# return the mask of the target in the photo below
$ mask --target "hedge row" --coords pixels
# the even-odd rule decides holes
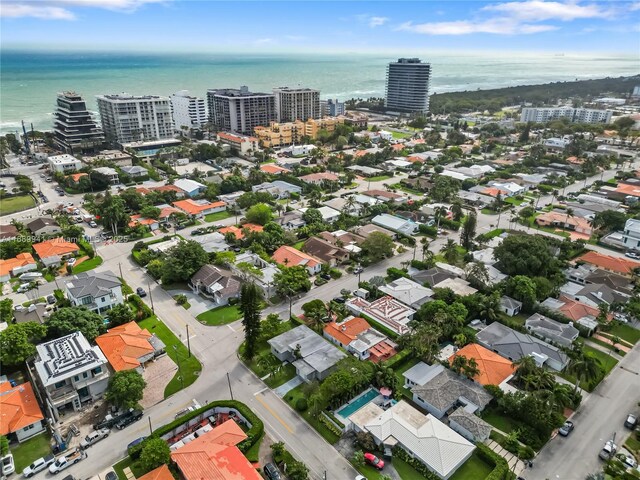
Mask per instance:
[[[490,465],[494,466],[492,472],[484,480],[511,480],[515,479],[515,475],[510,470],[507,461],[484,444],[478,443],[476,446],[476,453],[480,458]]]
[[[384,362],[384,366],[389,367],[395,369],[399,368],[412,359],[411,353],[411,349],[404,349],[392,357],[388,360]]]
[[[341,436],[343,432],[330,421],[326,416],[322,414],[318,416],[318,419],[325,427],[326,425],[327,429],[339,437]]]
[[[384,334],[388,337],[392,339],[396,339],[400,336],[396,332],[383,325],[370,317],[364,314],[359,314],[364,318],[377,330]]]
[[[147,318],[153,315],[152,309],[148,306],[142,300],[137,294],[132,294],[127,297],[127,300],[133,304],[138,312],[141,311],[143,312],[143,318]]]

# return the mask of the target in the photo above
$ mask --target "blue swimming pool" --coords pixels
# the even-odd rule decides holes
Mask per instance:
[[[346,419],[347,418],[361,408],[381,394],[375,389],[371,389],[351,403],[343,407],[339,410],[336,413]]]

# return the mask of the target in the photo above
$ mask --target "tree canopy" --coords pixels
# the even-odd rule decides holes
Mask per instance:
[[[371,261],[378,261],[383,259],[392,255],[394,244],[391,237],[381,232],[372,232],[361,245],[363,251]]]
[[[116,372],[111,376],[106,393],[106,399],[112,404],[122,409],[135,408],[143,397],[143,393],[146,383],[141,374],[134,369],[129,370],[124,370]]]
[[[47,326],[35,322],[27,322],[23,323],[11,324],[0,333],[0,362],[4,365],[18,365],[24,363],[24,361],[36,353],[36,344],[47,334]]]
[[[495,248],[494,255],[500,265],[500,270],[507,275],[543,276],[548,278],[560,272],[560,263],[557,258],[553,255],[550,246],[543,237],[531,235],[519,234],[517,235],[509,235],[499,246]]]
[[[308,291],[311,287],[311,282],[310,282],[307,270],[302,266],[297,266],[289,267],[279,266],[280,270],[274,276],[274,285],[279,295],[288,296],[303,291]]]
[[[49,336],[55,338],[64,336],[79,331],[91,342],[98,336],[104,332],[105,328],[101,314],[81,308],[75,307],[66,307],[60,309],[52,314],[47,323],[48,331]]]
[[[273,218],[273,212],[270,206],[266,204],[262,203],[258,203],[249,208],[246,212],[245,216],[248,222],[260,225],[265,225],[270,222]]]
[[[209,257],[207,253],[199,243],[193,240],[182,241],[168,250],[162,269],[162,282],[165,284],[188,281],[201,267],[208,263]]]

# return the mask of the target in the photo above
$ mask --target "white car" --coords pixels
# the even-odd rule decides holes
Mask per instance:
[[[80,442],[80,448],[86,449],[98,442],[108,437],[110,432],[109,428],[102,428],[104,429],[97,430],[90,433]]]
[[[2,470],[2,474],[5,475],[9,475],[15,472],[15,466],[13,456],[12,454],[8,454],[0,459],[0,462]]]
[[[67,261],[67,265],[71,266],[75,265],[75,264],[77,260],[76,258],[71,258]]]

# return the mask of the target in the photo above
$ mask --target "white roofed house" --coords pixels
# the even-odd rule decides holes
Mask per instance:
[[[431,300],[434,293],[432,290],[406,278],[402,277],[393,281],[386,285],[379,287],[379,290],[408,306],[417,309],[423,304]]]
[[[374,217],[371,221],[372,223],[388,230],[408,236],[412,235],[418,230],[418,225],[413,221],[387,214],[381,214]]]
[[[93,171],[99,174],[104,176],[111,184],[115,184],[119,183],[119,179],[118,172],[114,168],[110,167],[98,167],[93,169]]]
[[[187,195],[190,197],[193,197],[205,191],[207,187],[203,184],[193,180],[189,179],[178,179],[174,182],[174,186],[181,189]]]
[[[631,249],[640,249],[640,220],[634,219],[628,219],[625,224],[623,236],[623,243],[626,248]]]
[[[413,318],[415,310],[403,304],[390,296],[385,296],[371,302],[359,297],[352,298],[344,304],[352,313],[370,318],[399,334],[408,333],[410,329],[408,325]]]
[[[67,297],[73,306],[79,306],[98,313],[103,313],[111,309],[112,307],[123,303],[122,283],[116,275],[109,271],[100,273],[90,272],[79,273],[64,282]]]
[[[106,358],[98,346],[91,346],[82,333],[76,332],[71,334],[36,346],[37,354],[34,364],[36,378],[46,397],[45,402],[57,421],[61,410],[71,408],[76,411],[80,410],[84,402],[95,400],[102,397],[108,386],[109,374]]]

